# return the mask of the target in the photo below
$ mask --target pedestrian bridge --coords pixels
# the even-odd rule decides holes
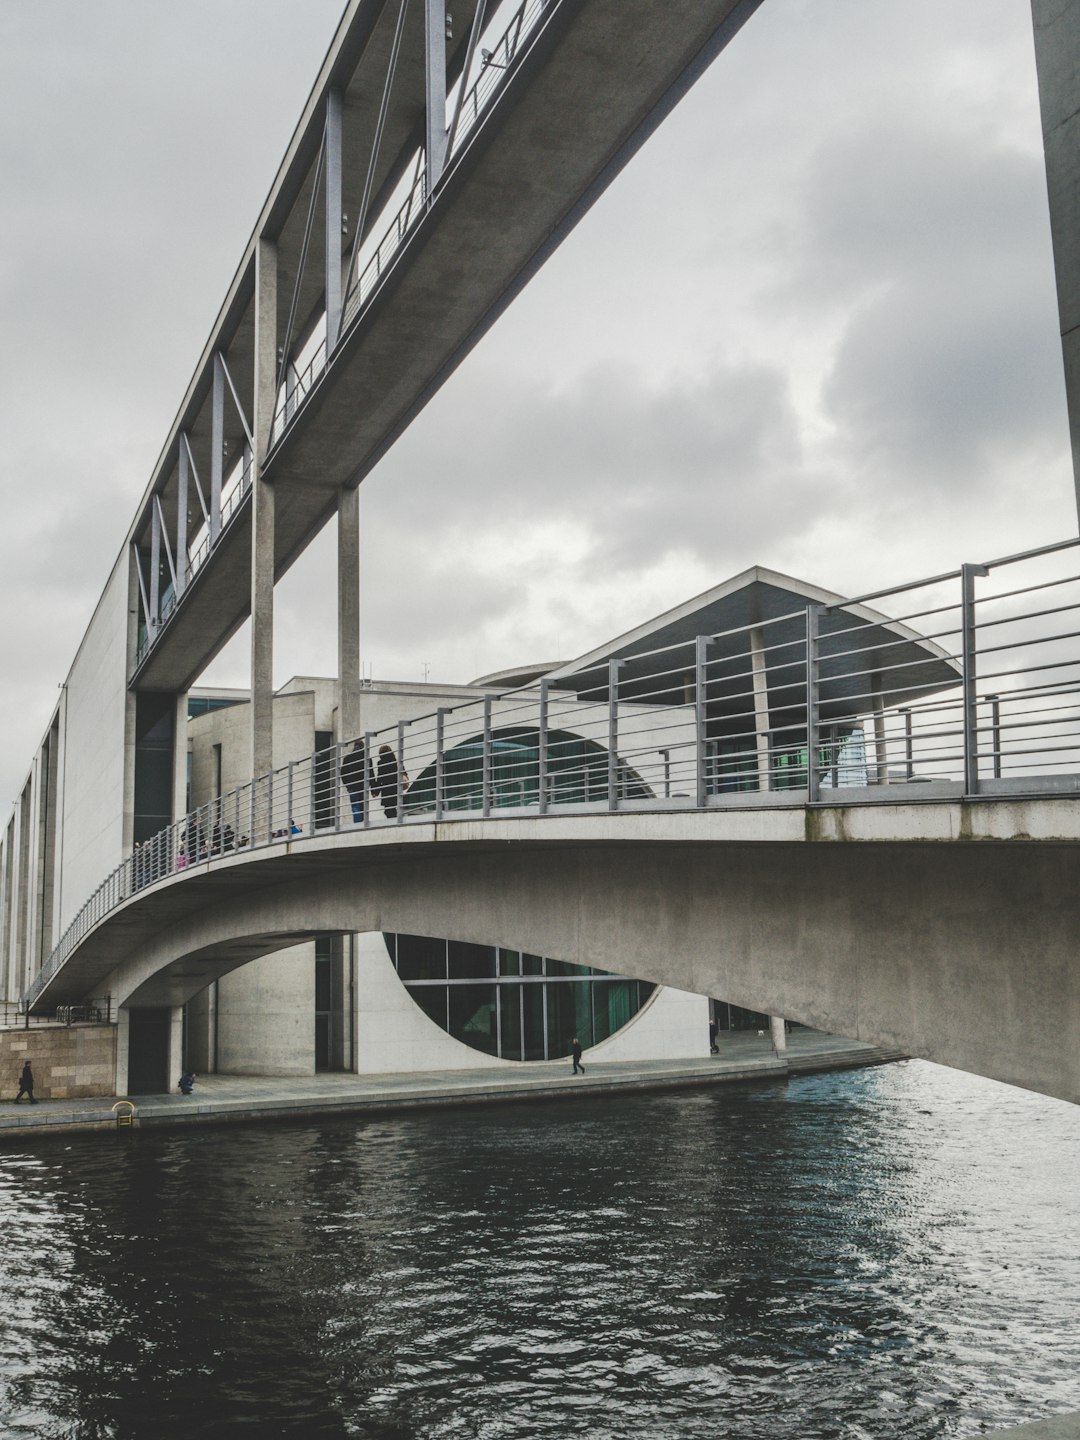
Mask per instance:
[[[263,954],[327,932],[396,931],[510,946],[688,989],[1080,1103],[1080,972],[1075,955],[1080,923],[1080,807],[1062,798],[810,807],[803,805],[697,811],[664,809],[545,816],[512,814],[354,828],[333,834],[293,837],[208,858],[139,888],[95,921],[36,993],[42,1009],[108,988],[121,1005],[136,1007],[183,1004],[217,977]]]
[[[325,932],[392,931],[503,945],[694,991],[1080,1102],[1080,925],[1080,579],[1074,540],[849,601],[758,570],[593,653],[507,692],[478,687],[475,698],[286,764],[188,814],[141,845],[108,876],[74,919],[25,997],[39,1013],[107,991],[120,1006],[181,1005],[231,968]],[[751,621],[711,630],[710,621],[751,608]]]

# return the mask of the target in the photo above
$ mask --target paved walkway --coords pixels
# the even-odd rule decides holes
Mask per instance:
[[[328,1073],[295,1077],[201,1075],[191,1098],[177,1093],[134,1097],[135,1122],[139,1127],[292,1118],[454,1105],[565,1099],[586,1095],[696,1087],[708,1084],[777,1078],[792,1074],[878,1064],[901,1056],[820,1032],[794,1031],[785,1056],[777,1058],[768,1038],[748,1031],[720,1037],[721,1054],[692,1060],[590,1063],[584,1076],[573,1077],[568,1061],[533,1063],[522,1067],[371,1075]],[[0,1141],[18,1142],[33,1136],[114,1130],[116,1096],[73,1100],[44,1100],[33,1106],[0,1102]]]

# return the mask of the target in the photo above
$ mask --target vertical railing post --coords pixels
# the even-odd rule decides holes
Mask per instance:
[[[608,746],[607,771],[608,810],[616,810],[618,803],[618,678],[621,661],[613,659],[608,663]]]
[[[540,682],[538,726],[538,808],[540,814],[546,814],[548,806],[548,791],[547,780],[549,737],[549,681],[544,677]]]
[[[695,676],[694,683],[696,802],[697,808],[706,808],[708,793],[707,756],[707,656],[709,636],[698,635],[695,641]]]
[[[906,781],[911,781],[914,775],[913,756],[913,742],[912,715],[910,707],[899,707],[898,713],[903,715],[904,719],[905,776]]]
[[[492,805],[492,699],[490,695],[485,695],[483,705],[482,779],[482,813],[485,818],[490,816]]]
[[[370,824],[370,810],[372,802],[370,783],[372,748],[372,732],[365,732],[364,737],[363,797],[363,827],[368,828]]]
[[[993,753],[993,777],[996,781],[1001,778],[1002,770],[1000,699],[999,695],[990,695],[986,697],[991,703],[991,729]]]
[[[435,772],[435,817],[437,821],[442,818],[444,807],[444,794],[445,776],[444,763],[445,717],[446,711],[445,707],[438,707],[436,713],[436,749]]]
[[[399,721],[397,727],[397,737],[396,820],[400,825],[404,820],[404,800],[405,748],[405,721]]]
[[[820,654],[819,639],[821,606],[809,605],[806,611],[806,634],[807,648],[806,663],[807,779],[808,803],[816,803],[820,797],[820,765],[819,742],[820,704]]]
[[[989,575],[988,567],[964,563],[961,568],[961,631],[963,698],[963,786],[965,795],[974,795],[978,792],[979,768],[976,681],[977,649],[975,579]]]

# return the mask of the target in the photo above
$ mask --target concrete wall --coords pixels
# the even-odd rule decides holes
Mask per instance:
[[[0,1101],[13,1100],[17,1092],[19,1075],[25,1060],[30,1059],[35,1079],[35,1097],[39,1099],[61,1099],[116,1094],[117,1027],[113,1025],[77,1025],[73,1026],[35,1026],[28,1029],[0,1030],[0,1077],[3,1087],[0,1091]]]
[[[598,1061],[629,1061],[707,1057],[709,1053],[709,1002],[708,997],[662,985],[633,1020],[589,1052]]]
[[[519,1067],[523,1062],[491,1056],[463,1044],[442,1030],[417,1006],[396,973],[380,931],[357,935],[358,1053],[357,1068],[360,1073],[375,1073]],[[662,987],[627,1025],[585,1054],[605,1061],[629,1061],[708,1056],[708,998]]]
[[[220,978],[217,993],[217,1039],[216,1068],[218,1073],[262,1075],[310,1075],[314,1073],[314,942],[307,942],[261,958]]]
[[[67,761],[63,769],[58,804],[62,833],[58,891],[58,935],[62,931],[100,882],[123,858],[131,837],[124,827],[130,812],[129,788],[133,769],[128,751],[133,743],[128,712],[127,669],[129,576],[126,555],[113,571],[66,682],[62,720]]]

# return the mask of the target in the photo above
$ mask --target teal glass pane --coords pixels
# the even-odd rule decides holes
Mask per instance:
[[[577,1035],[584,1050],[593,1045],[593,1025],[591,1007],[591,984],[588,980],[544,986],[547,992],[548,1048],[550,1058],[561,1058],[570,1055],[572,1038]]]
[[[521,1017],[521,995],[523,986],[514,984],[498,986],[498,997],[500,1013],[501,1041],[501,1056],[507,1059],[522,1060]]]
[[[519,986],[523,1018],[525,1050],[523,1058],[532,1061],[546,1059],[544,1032],[544,992],[546,987],[542,984],[536,983]]]
[[[496,970],[496,952],[494,947],[454,941],[449,941],[448,946],[449,976],[451,980],[495,978]]]
[[[515,950],[499,949],[499,973],[503,976],[516,976],[521,974],[521,953]]]
[[[402,981],[447,979],[446,956],[446,940],[408,935],[398,935],[397,940],[397,968]]]
[[[425,1014],[441,1029],[447,1030],[447,990],[446,986],[422,986],[408,987],[409,996]]]
[[[476,1049],[493,1055],[497,1053],[496,987],[492,984],[448,986],[449,1020],[449,1033],[456,1039]]]

